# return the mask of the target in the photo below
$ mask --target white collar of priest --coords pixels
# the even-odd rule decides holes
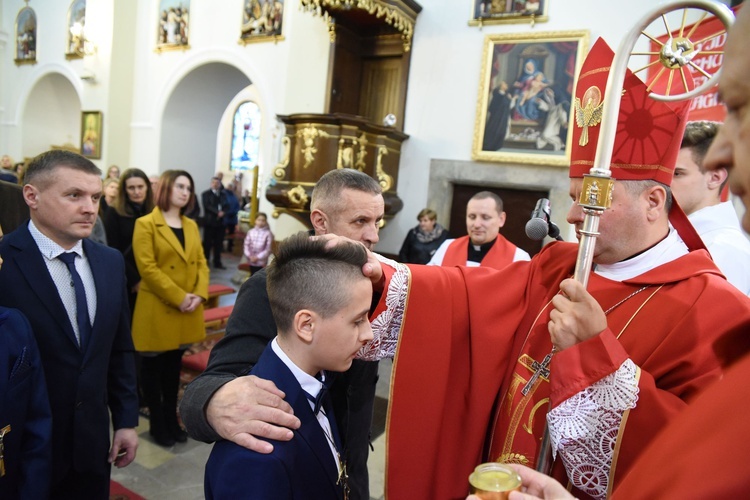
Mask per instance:
[[[666,238],[646,251],[626,260],[613,264],[596,264],[594,272],[603,277],[616,281],[622,281],[634,278],[657,267],[677,259],[685,255],[689,252],[688,248],[679,236],[676,230],[670,225],[669,232]]]
[[[467,261],[475,262],[480,263],[496,242],[497,237],[491,241],[480,245],[474,245],[471,241],[468,246],[468,250]]]

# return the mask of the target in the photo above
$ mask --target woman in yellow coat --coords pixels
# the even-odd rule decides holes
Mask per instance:
[[[132,331],[135,348],[143,357],[141,376],[144,396],[150,412],[150,432],[156,442],[163,446],[172,446],[176,441],[185,442],[188,434],[178,425],[176,410],[182,355],[186,347],[205,338],[203,303],[207,297],[209,271],[203,252],[197,223],[183,215],[193,207],[195,200],[193,180],[189,173],[179,170],[170,170],[162,173],[155,201],[156,207],[150,214],[137,219],[133,236],[133,251],[141,280],[134,311]]]

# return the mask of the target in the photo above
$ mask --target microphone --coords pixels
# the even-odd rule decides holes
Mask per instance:
[[[551,237],[560,240],[560,232],[558,227],[550,220],[551,214],[550,201],[545,198],[540,198],[531,214],[531,219],[526,223],[525,230],[527,236],[534,241],[538,241],[549,235]]]

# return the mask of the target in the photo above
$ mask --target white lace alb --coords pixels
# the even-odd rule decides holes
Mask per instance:
[[[371,323],[373,334],[373,340],[366,344],[358,353],[357,358],[369,361],[375,361],[386,358],[394,358],[399,338],[402,329],[404,317],[404,311],[408,294],[410,273],[408,267],[379,255],[375,254],[379,261],[385,263],[396,270],[389,283],[388,289],[384,291],[385,295],[386,309],[375,318]]]
[[[638,397],[638,381],[639,369],[632,360],[628,359],[613,373],[605,377],[563,402],[548,413],[547,418],[554,457],[559,453],[563,461],[569,479],[575,487],[595,498],[606,498],[609,486],[609,480],[614,452],[625,411],[635,408]]]

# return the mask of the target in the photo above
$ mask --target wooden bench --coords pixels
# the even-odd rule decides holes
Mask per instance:
[[[208,288],[208,298],[204,305],[204,309],[209,309],[218,307],[219,297],[225,295],[231,294],[237,291],[231,287],[225,285],[219,284],[210,284]]]
[[[207,334],[207,340],[218,335],[223,335],[225,327],[233,309],[234,305],[228,305],[230,306],[225,306],[208,309],[204,309],[204,323]]]

